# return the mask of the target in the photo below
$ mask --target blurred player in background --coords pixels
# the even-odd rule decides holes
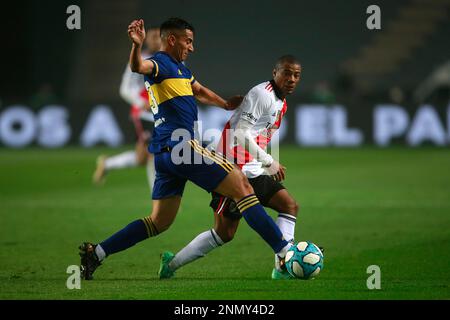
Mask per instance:
[[[145,84],[149,92],[151,108],[155,118],[155,128],[149,151],[154,153],[155,165],[157,174],[152,194],[153,203],[151,215],[134,221],[98,244],[87,242],[81,244],[80,248],[82,278],[88,280],[93,279],[93,274],[106,257],[127,249],[150,237],[154,237],[168,229],[176,218],[187,181],[193,182],[208,192],[214,191],[233,199],[248,225],[257,232],[280,258],[284,260],[287,250],[293,245],[285,240],[279,228],[261,205],[245,175],[224,157],[219,156],[205,148],[194,138],[195,123],[198,119],[198,108],[195,99],[206,104],[219,106],[227,110],[234,110],[242,103],[242,96],[237,96],[225,100],[196,80],[189,69],[182,63],[194,50],[194,27],[180,18],[172,18],[161,24],[162,49],[150,59],[142,60],[141,49],[145,36],[144,20],[135,20],[128,27],[129,37],[132,43],[130,55],[130,64],[132,71],[145,75]],[[279,162],[267,160],[263,165],[269,167],[274,174],[280,171]]]
[[[120,86],[120,95],[131,106],[130,113],[130,117],[134,125],[137,138],[136,148],[113,156],[108,157],[104,155],[99,156],[97,160],[97,166],[93,176],[93,183],[99,185],[104,182],[106,174],[113,170],[139,166],[146,166],[148,183],[151,191],[154,183],[155,175],[153,156],[147,150],[149,141],[151,137],[153,129],[153,114],[147,110],[149,109],[148,94],[144,84],[144,77],[137,73],[133,73],[130,68],[129,64],[127,64]],[[151,58],[155,53],[159,51],[161,44],[160,32],[159,27],[148,28],[145,41],[146,49],[142,51],[142,58],[145,59]]]
[[[262,83],[252,88],[245,97],[242,103],[225,125],[217,150],[239,166],[250,182],[261,204],[277,211],[278,215],[276,222],[286,240],[293,242],[298,208],[298,204],[280,182],[285,179],[285,168],[281,165],[277,175],[268,175],[263,168],[275,160],[265,150],[273,135],[280,126],[283,117],[287,110],[286,96],[292,93],[300,80],[301,66],[297,59],[289,54],[278,59],[273,70],[273,79]],[[204,256],[214,249],[232,240],[237,230],[241,215],[234,201],[212,191],[212,200],[210,204],[215,213],[215,227],[200,234],[186,246],[175,255],[170,252],[164,252],[161,256],[161,264],[158,274],[161,279],[173,277],[175,271],[184,265]],[[275,267],[272,271],[272,279],[287,279],[294,278],[280,266],[280,258],[275,254]]]

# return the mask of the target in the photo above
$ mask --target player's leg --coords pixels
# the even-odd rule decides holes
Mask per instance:
[[[172,175],[166,170],[167,154],[157,156],[158,165],[159,170],[152,197],[154,198],[153,205],[152,214],[147,217],[133,221],[122,229],[97,245],[85,242],[80,246],[81,264],[83,271],[83,278],[88,279],[92,279],[92,275],[95,270],[106,257],[110,255],[124,250],[133,246],[137,243],[151,237],[153,237],[168,229],[174,220],[179,208],[186,180]]]
[[[153,209],[151,215],[134,221],[129,224],[108,238],[98,244],[94,244],[87,242],[83,243],[80,247],[82,278],[90,281],[94,272],[104,259],[110,255],[127,249],[144,240],[150,237],[154,237],[168,229],[174,220],[180,204],[181,196],[174,196],[169,198],[153,201]]]
[[[235,234],[238,228],[240,219],[242,217],[236,209],[236,215],[240,216],[238,218],[231,216],[225,213],[219,215],[215,214],[215,222],[214,229],[216,233],[225,244],[233,240]]]
[[[108,157],[104,155],[102,155],[97,158],[96,169],[93,175],[92,180],[94,184],[101,184],[104,180],[106,175],[109,171],[131,167],[134,167],[138,165],[135,149],[130,151],[126,151],[122,153],[112,156]]]
[[[163,232],[168,229],[174,220],[179,208],[181,202],[181,198],[184,188],[185,180],[181,180],[166,174],[161,174],[158,179],[153,197],[153,203],[152,212],[150,216],[134,221],[118,232],[109,238],[102,242],[97,247],[100,261],[105,257],[117,252],[124,250],[149,237],[153,237]],[[100,251],[103,250],[104,254]]]
[[[298,209],[298,205],[294,198],[290,195],[284,186],[279,182],[273,179],[273,177],[268,175],[261,175],[254,178],[250,178],[249,181],[253,188],[259,200],[264,207],[268,207],[278,212],[278,216],[276,220],[276,223],[279,227],[284,237],[287,241],[292,241],[294,238],[295,225]]]
[[[290,195],[286,189],[282,189],[275,193],[270,199],[267,206],[277,211],[278,215],[276,222],[283,234],[286,240],[290,241],[294,240],[295,228],[299,206],[295,199]]]
[[[235,201],[239,210],[250,227],[254,229],[271,247],[276,254],[283,258],[287,249],[290,245],[283,237],[282,233],[271,217],[268,215],[256,196],[253,189],[245,175],[239,170],[234,168],[214,191],[232,199]]]
[[[202,147],[196,140],[190,140],[172,151],[172,158],[179,157],[182,151],[182,161],[177,165],[172,164],[172,168],[178,175],[186,178],[209,192],[214,191],[234,200],[243,216],[249,225],[270,245],[274,252],[284,257],[286,252],[290,245],[287,241],[283,239],[282,233],[271,217],[267,214],[255,195],[252,188],[244,174],[231,163],[222,156]]]
[[[281,189],[276,192],[268,201],[266,206],[272,208],[278,212],[278,216],[276,222],[282,232],[285,239],[293,243],[294,239],[296,221],[298,210],[298,205],[294,198],[288,193],[286,189]],[[275,267],[272,271],[272,279],[291,279],[292,277],[286,271],[282,269],[280,265],[280,259],[276,254],[274,258],[275,262]]]
[[[187,245],[174,255],[172,252],[164,252],[161,257],[161,264],[158,274],[161,279],[170,278],[174,275],[175,271],[183,266],[200,258],[203,257],[213,250],[232,240],[237,229],[241,215],[237,210],[229,212],[229,207],[231,200],[217,194],[213,194],[213,199],[210,206],[214,209],[215,224],[213,228],[203,232],[198,235]]]
[[[99,243],[97,253],[100,261],[110,255],[124,250],[133,246],[137,243],[150,237],[154,237],[168,229],[174,220],[178,210],[181,200],[181,196],[173,196],[163,199],[157,200],[153,200],[153,207],[151,215],[134,221],[107,239]]]
[[[276,221],[276,223],[282,232],[284,239],[293,243],[295,224],[295,217],[297,213],[297,206],[295,201],[287,192],[284,186],[279,182],[275,180],[272,176],[265,175],[261,175],[254,178],[250,178],[249,181],[253,188],[261,204],[265,207],[271,208],[279,212],[279,216]],[[272,279],[288,279],[292,278],[287,271],[282,268],[280,264],[280,257],[275,253],[275,267],[272,271]]]
[[[142,131],[145,134],[138,135],[141,137],[140,141],[142,152],[142,165],[145,165],[146,169],[147,180],[151,193],[152,191],[156,176],[154,161],[153,155],[148,152],[148,146],[151,142],[151,138],[153,133],[154,125],[154,120],[152,115],[150,119],[146,117],[140,117],[139,121],[136,125],[137,134]],[[145,115],[146,113],[142,113]]]
[[[175,219],[177,213],[179,209],[182,197],[180,195],[176,195],[171,197],[159,200],[154,200],[153,203],[154,207],[153,208],[152,213],[149,218],[153,223],[156,229],[157,233],[161,233],[167,230],[172,224]]]
[[[142,166],[146,165],[148,156],[148,150],[147,141],[144,137],[140,137],[136,143],[135,148],[136,157],[136,161],[138,166]]]
[[[148,149],[148,145],[150,141],[152,134],[152,130],[153,124],[140,118],[140,112],[136,115],[132,116],[132,120],[134,125],[137,138],[137,141],[135,146],[137,165],[142,166],[147,165],[148,153],[149,155]]]
[[[152,192],[155,181],[156,175],[154,163],[154,158],[152,154],[150,153],[149,152],[147,156],[146,169],[147,179],[150,190],[150,192]]]
[[[137,164],[140,166],[145,166],[146,170],[147,181],[151,192],[152,192],[155,179],[155,175],[154,159],[152,154],[148,152],[148,148],[149,140],[151,136],[151,133],[147,131],[143,131],[141,135],[136,144],[136,150]]]
[[[95,171],[92,178],[93,183],[99,185],[104,182],[105,176],[109,171],[122,169],[131,167],[142,166],[147,163],[147,141],[151,135],[150,132],[144,130],[144,128],[138,117],[132,117],[132,120],[135,127],[137,138],[137,142],[134,150],[125,152],[109,157],[102,155],[97,158],[97,163]]]

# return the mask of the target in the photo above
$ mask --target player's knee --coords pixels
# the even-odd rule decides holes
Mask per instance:
[[[136,152],[136,156],[137,164],[140,166],[144,166],[147,162],[147,156],[146,151],[138,151]]]
[[[289,199],[284,205],[283,212],[291,215],[296,217],[298,214],[299,208],[299,204],[293,199]]]
[[[218,235],[224,244],[225,243],[232,241],[234,237],[236,230],[231,228],[219,228],[215,230]]]
[[[170,225],[159,225],[155,228],[157,228],[158,235],[164,232],[169,229]]]
[[[253,194],[254,192],[253,188],[249,182],[246,176],[241,172],[239,172],[238,178],[236,186],[236,197],[235,201],[237,201],[250,194]]]
[[[145,157],[138,157],[137,160],[137,164],[140,166],[144,166],[146,163],[147,162]]]
[[[151,217],[151,222],[152,222],[155,233],[158,235],[169,229],[173,221],[166,221],[158,219],[156,219],[153,217]]]
[[[249,194],[253,194],[254,192],[253,188],[250,183],[247,177],[245,175],[244,178],[243,185],[244,191],[247,195]]]

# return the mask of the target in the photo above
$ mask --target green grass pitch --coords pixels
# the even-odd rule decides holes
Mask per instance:
[[[326,248],[324,269],[316,280],[274,281],[270,279],[273,257],[271,250],[243,221],[233,242],[213,251],[210,255],[178,270],[174,279],[160,281],[156,275],[159,264],[159,254],[165,250],[177,251],[199,233],[212,227],[213,217],[208,205],[209,195],[191,183],[187,185],[181,209],[171,229],[156,238],[147,240],[126,251],[110,257],[96,272],[94,281],[81,283],[81,290],[66,289],[67,267],[79,263],[77,246],[84,240],[101,241],[130,222],[151,212],[151,203],[144,170],[140,168],[111,172],[104,187],[91,186],[91,177],[97,155],[101,153],[113,154],[121,150],[104,148],[90,149],[69,148],[60,150],[29,149],[25,150],[0,149],[0,262],[0,299],[319,299],[450,299],[450,150],[427,148],[302,149],[294,146],[286,146],[281,149],[281,162],[288,167],[285,185],[301,206],[296,231],[297,240],[310,240]],[[367,290],[367,268],[370,264],[381,267],[381,290]]]

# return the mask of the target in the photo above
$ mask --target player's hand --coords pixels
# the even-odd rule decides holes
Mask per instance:
[[[242,102],[244,98],[242,95],[237,95],[230,98],[226,101],[225,109],[228,110],[235,110]]]
[[[285,167],[281,165],[280,164],[280,168],[278,172],[274,175],[273,176],[275,180],[279,182],[285,180],[285,174],[286,176],[285,170],[286,172],[286,167]]]
[[[149,102],[147,101],[149,100],[146,100],[143,105],[143,109],[148,112],[151,112],[151,106]]]
[[[133,44],[137,45],[138,46],[142,46],[143,43],[146,35],[144,24],[144,22],[141,18],[140,20],[136,20],[132,21],[128,27],[128,35]]]
[[[151,133],[148,131],[143,131],[138,138],[141,142],[145,142],[149,140],[151,137]]]
[[[278,161],[274,160],[273,161],[270,166],[264,168],[267,173],[268,174],[272,176],[277,174],[280,170],[281,165],[280,165]]]
[[[277,181],[282,181],[285,179],[285,175],[286,167],[285,167],[278,162],[279,161],[274,160],[270,166],[265,168],[266,173],[270,175]]]

